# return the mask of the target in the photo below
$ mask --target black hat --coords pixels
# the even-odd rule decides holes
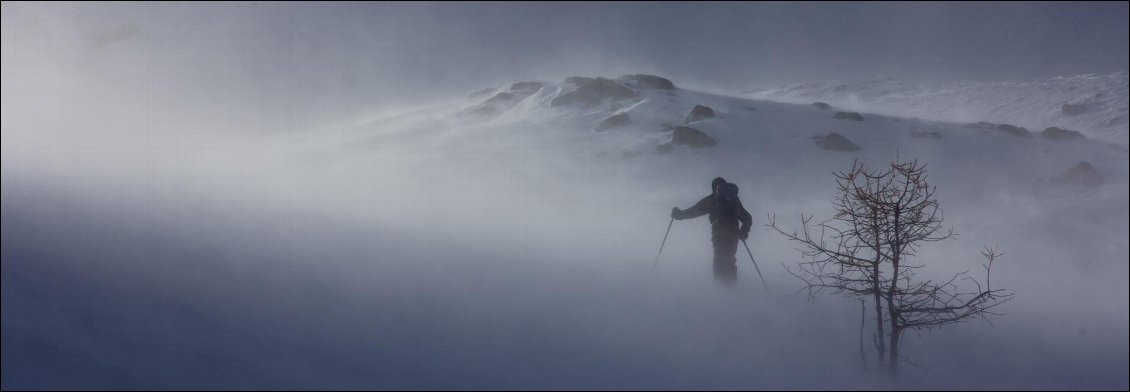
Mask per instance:
[[[726,183],[726,181],[721,177],[717,177],[713,179],[711,189],[712,187],[712,191],[717,188],[720,184]]]

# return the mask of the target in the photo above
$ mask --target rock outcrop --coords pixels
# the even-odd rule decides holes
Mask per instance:
[[[823,149],[831,151],[859,151],[861,148],[842,135],[833,132],[826,135],[819,135],[813,137],[814,142]]]
[[[518,91],[527,92],[531,94],[536,92],[542,88],[543,84],[539,82],[533,81],[529,81],[525,82],[517,82],[511,85],[510,91]]]
[[[589,107],[598,105],[607,100],[615,101],[639,97],[638,93],[619,82],[604,78],[570,77],[566,79],[566,83],[576,86],[573,90],[564,93],[554,98],[550,103],[551,107],[575,104],[581,104]]]
[[[499,92],[486,101],[487,104],[491,104],[496,103],[509,101],[513,99],[515,95],[505,92]]]
[[[995,129],[1000,132],[1013,136],[1020,137],[1031,137],[1031,134],[1026,128],[1014,126],[1009,124],[998,124]]]
[[[1068,140],[1081,139],[1085,138],[1082,133],[1075,131],[1063,129],[1056,127],[1048,127],[1039,135],[1044,139],[1059,141]]]
[[[1105,182],[1105,178],[1087,161],[1081,161],[1059,176],[1053,179],[1051,183],[1058,184],[1078,185],[1090,188],[1094,188],[1100,186]]]
[[[653,75],[640,74],[626,75],[617,79],[630,87],[638,89],[674,90],[675,88],[674,84],[668,79]]]
[[[609,130],[613,128],[625,126],[631,124],[631,121],[627,113],[619,113],[606,118],[594,128],[594,131],[601,132]]]
[[[692,147],[707,147],[716,145],[717,143],[714,139],[697,129],[684,126],[678,126],[673,129],[673,134],[670,143],[676,145],[686,145]]]
[[[684,117],[684,121],[689,124],[694,122],[712,118],[716,117],[715,113],[712,108],[702,105],[697,105]]]

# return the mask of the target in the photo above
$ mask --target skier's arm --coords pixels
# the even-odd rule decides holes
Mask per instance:
[[[741,227],[739,232],[743,238],[747,237],[752,225],[752,219],[751,214],[744,208],[739,199],[738,206],[738,217],[741,223]]]
[[[711,210],[711,202],[712,196],[707,196],[691,207],[685,210],[679,210],[677,209],[672,212],[672,216],[674,219],[681,220],[690,219],[709,214]]]

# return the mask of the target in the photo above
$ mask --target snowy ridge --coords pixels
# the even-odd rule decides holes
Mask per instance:
[[[991,83],[987,82],[958,82],[928,83],[904,80],[891,77],[867,80],[812,82],[754,91],[748,95],[754,98],[796,103],[824,102],[846,110],[861,111],[950,122],[974,122],[985,121],[1018,125],[1037,132],[1052,126],[1079,131],[1092,138],[1125,146],[1128,142],[1128,94],[1127,73],[1121,72],[1108,74],[1089,74],[1032,81]]]
[[[342,137],[331,141],[321,137],[303,144],[306,148],[320,144],[353,146],[361,155],[372,156],[371,145],[415,146],[430,151],[416,163],[445,162],[454,157],[466,162],[456,169],[435,170],[460,179],[458,174],[520,172],[530,180],[558,177],[590,178],[595,173],[616,173],[623,180],[647,187],[650,196],[662,198],[700,188],[702,179],[721,175],[737,183],[755,187],[764,214],[797,208],[808,203],[822,205],[830,190],[830,172],[844,169],[854,158],[878,166],[895,158],[918,159],[930,165],[944,203],[974,222],[987,205],[1025,199],[1025,204],[996,206],[997,222],[1023,221],[1022,226],[1056,227],[1050,216],[1089,214],[1125,233],[1124,215],[1106,215],[1100,211],[1124,210],[1128,181],[1127,149],[1087,137],[1061,138],[1041,129],[1023,130],[1008,125],[952,123],[879,115],[864,111],[858,115],[814,106],[716,95],[680,88],[640,88],[620,79],[603,79],[604,89],[585,100],[560,104],[558,98],[583,89],[572,79],[562,82],[521,82],[496,87],[450,104],[443,110],[423,112],[414,120],[376,121],[341,133]],[[1104,234],[1086,240],[1116,241],[1123,244],[1126,240]],[[699,106],[707,108],[713,117],[691,118]],[[1033,208],[1048,211],[1038,216],[1027,216]],[[1030,232],[1015,230],[1018,242]],[[1074,200],[1091,199],[1083,209]],[[386,129],[398,129],[394,136],[380,133]],[[339,147],[327,146],[327,151],[339,151]],[[1101,256],[1105,263],[1117,262]]]
[[[519,82],[488,89],[442,107],[391,120],[377,120],[341,133],[346,136],[333,142],[351,144],[380,137],[391,128],[404,139],[458,141],[453,147],[460,149],[476,145],[483,135],[490,135],[493,142],[508,140],[523,143],[522,147],[545,144],[555,148],[533,151],[541,155],[562,152],[575,156],[608,156],[649,167],[666,162],[676,165],[692,160],[699,165],[715,167],[740,162],[772,167],[807,156],[823,166],[825,160],[840,162],[846,155],[887,160],[897,151],[910,155],[923,154],[972,171],[984,171],[976,166],[999,159],[1010,167],[1022,168],[1022,173],[996,173],[1011,179],[1023,178],[1031,184],[1058,174],[1089,158],[1100,170],[1115,174],[1111,180],[1125,177],[1125,147],[1112,146],[1090,137],[1062,140],[1039,128],[1018,122],[999,124],[931,121],[859,110],[863,115],[853,114],[840,104],[826,109],[804,102],[788,103],[717,95],[679,88],[638,88],[620,79],[603,79],[609,89],[589,96],[587,101],[558,102],[558,98],[580,89],[576,82]],[[836,133],[862,148],[855,153],[824,151],[817,139]],[[691,128],[717,144],[712,146],[695,146],[679,143],[675,128]],[[907,89],[898,96],[933,100],[956,99],[957,94],[941,95]],[[1126,93],[1098,94],[1103,108],[1126,102]],[[814,84],[806,88],[794,87],[793,94],[816,95],[820,89]],[[923,110],[956,110],[953,106],[921,104]],[[1099,85],[1101,81],[1109,81],[1110,76],[1076,78]],[[709,116],[690,118],[697,107],[710,112]],[[894,100],[895,94],[886,90],[876,98]],[[874,81],[861,91],[880,90]],[[1023,85],[1011,89],[1015,93],[1034,87]],[[1014,129],[1007,124],[1026,126],[1031,130]],[[319,134],[312,144],[327,143]],[[967,86],[965,90],[974,91],[987,87]],[[1098,110],[1076,116],[1099,115]],[[1015,152],[1015,156],[999,156],[1006,151]],[[899,85],[899,81],[889,80],[881,83]],[[760,95],[785,94],[781,90]]]

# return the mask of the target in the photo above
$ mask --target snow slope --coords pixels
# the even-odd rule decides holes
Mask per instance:
[[[1127,73],[1121,72],[1109,74],[1090,74],[1023,82],[929,82],[905,80],[892,77],[862,80],[803,83],[776,88],[759,89],[748,95],[753,98],[798,103],[824,102],[845,110],[860,111],[951,122],[977,122],[982,121],[1015,124],[1037,132],[1052,126],[1079,131],[1094,139],[1126,146],[1128,142],[1128,94]]]
[[[78,146],[30,135],[5,139],[3,159],[3,359],[4,387],[410,388],[776,389],[1040,387],[1126,389],[1127,350],[1128,162],[1126,148],[1086,139],[1054,140],[984,127],[861,113],[862,121],[837,119],[835,109],[716,95],[644,82],[647,78],[513,83],[420,110],[284,137],[176,146],[175,161],[152,161],[165,147],[146,145],[144,140],[93,139]],[[769,215],[794,228],[801,214],[830,218],[833,176],[856,160],[879,165],[898,157],[926,162],[948,225],[953,225],[959,239],[925,246],[918,253],[922,277],[935,278],[965,270],[980,273],[982,246],[997,246],[1004,253],[992,283],[1018,294],[990,324],[974,322],[906,338],[906,354],[927,368],[908,367],[896,383],[859,369],[857,303],[826,297],[815,303],[787,295],[800,287],[783,269],[800,259],[793,246],[763,227]],[[704,219],[675,223],[656,270],[651,269],[672,206],[687,207],[706,194],[715,175],[736,183],[756,225],[749,242],[773,293],[764,296],[745,256],[739,253],[740,286],[730,292],[711,282],[709,228]],[[855,151],[827,151],[813,139],[835,132],[860,147]],[[679,127],[692,127],[716,142],[706,148],[668,142],[704,139],[694,133],[676,138]],[[1101,180],[1063,176],[1085,160]],[[687,122],[697,104],[711,108],[716,117]]]

